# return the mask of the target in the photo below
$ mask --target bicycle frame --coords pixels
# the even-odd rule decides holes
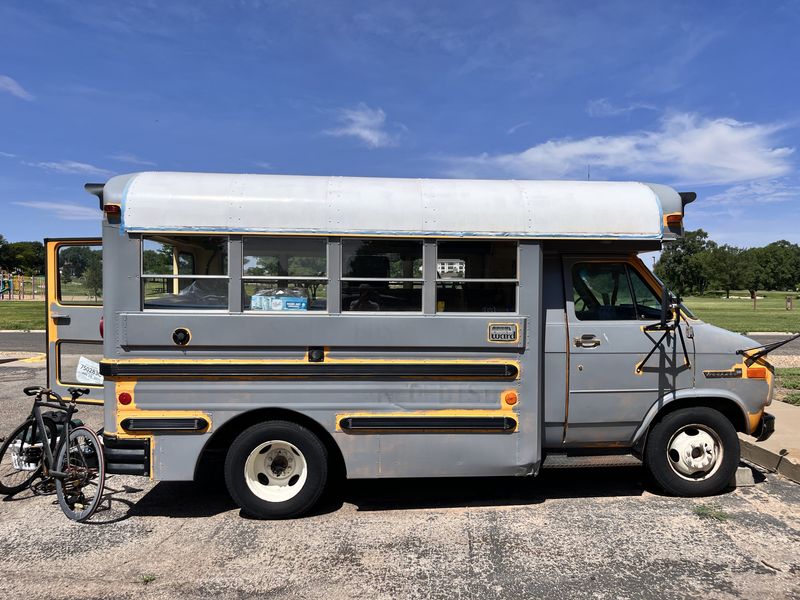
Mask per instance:
[[[71,431],[71,417],[77,410],[75,404],[68,404],[66,408],[58,404],[44,401],[39,401],[38,399],[34,401],[32,413],[40,433],[44,454],[42,464],[44,476],[48,476],[61,479],[66,478],[66,473],[59,472],[51,469],[62,446],[69,438]],[[42,416],[42,407],[52,408],[66,412],[67,417],[64,426],[64,431],[53,453],[46,437],[44,420]]]

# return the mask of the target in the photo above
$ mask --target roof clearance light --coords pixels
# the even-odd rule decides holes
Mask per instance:
[[[120,205],[114,204],[105,204],[103,208],[104,212],[108,215],[121,215],[121,209]]]
[[[668,227],[676,226],[680,226],[682,222],[683,215],[679,213],[669,214],[665,216],[665,221]]]

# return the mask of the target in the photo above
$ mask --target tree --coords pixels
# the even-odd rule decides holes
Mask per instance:
[[[742,258],[743,250],[733,246],[724,245],[711,248],[698,255],[702,264],[705,278],[709,281],[711,285],[726,291],[726,297],[730,298],[730,290],[738,288],[743,285]]]
[[[2,263],[0,266],[9,271],[17,269],[21,270],[24,275],[36,275],[44,273],[45,257],[45,252],[43,244],[37,241],[24,241],[20,242],[8,243],[2,246]]]
[[[703,293],[707,284],[707,279],[704,272],[704,257],[700,254],[717,246],[716,244],[708,239],[708,233],[701,229],[691,231],[687,231],[683,239],[665,245],[660,259],[655,266],[655,273],[673,290],[682,296],[694,292]]]
[[[763,267],[763,248],[752,248],[745,250],[742,254],[742,284],[748,289],[751,298],[755,301],[758,289],[765,289],[766,283],[770,277]]]
[[[161,275],[173,273],[173,253],[172,248],[167,245],[157,250],[151,249],[144,249],[142,254],[143,266],[143,270],[145,274],[157,274]]]
[[[61,248],[59,251],[58,263],[61,277],[63,282],[68,283],[75,279],[82,277],[90,262],[93,251],[89,246],[67,246]]]
[[[5,270],[11,268],[6,265],[7,259],[6,255],[8,243],[4,236],[0,233],[0,271]]]
[[[87,290],[95,299],[99,296],[102,296],[103,279],[102,276],[102,260],[100,251],[92,251],[89,256],[88,264],[83,274],[84,278],[84,284]]]
[[[764,277],[762,284],[764,289],[781,290],[794,290],[800,280],[800,247],[785,240],[779,240],[759,249],[757,254]]]

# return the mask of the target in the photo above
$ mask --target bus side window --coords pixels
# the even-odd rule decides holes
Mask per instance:
[[[287,313],[310,311],[325,311],[327,307],[327,240],[323,238],[257,237],[243,238],[243,309],[247,311],[263,311]]]
[[[518,286],[517,257],[517,243],[509,241],[440,241],[437,246],[437,279],[436,286],[437,312],[497,312],[512,313],[517,311],[517,290]]]
[[[420,240],[386,239],[344,239],[342,243],[342,311],[365,312],[381,311],[392,312],[422,312],[423,267],[422,260],[423,246]]]
[[[142,284],[143,308],[148,309],[206,310],[211,309],[228,309],[228,238],[224,236],[184,235],[153,235],[142,237]]]

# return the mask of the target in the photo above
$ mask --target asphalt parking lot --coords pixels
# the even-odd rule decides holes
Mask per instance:
[[[688,499],[660,496],[645,483],[640,467],[548,470],[536,479],[480,479],[349,482],[332,491],[313,515],[295,521],[265,522],[244,519],[219,483],[153,483],[145,478],[109,477],[109,505],[86,526],[68,522],[50,496],[23,495],[0,502],[0,596],[11,598],[361,598],[687,598],[800,598],[800,486],[780,477],[756,472],[757,484],[713,498]],[[20,394],[22,386],[45,382],[42,365],[20,366],[0,365],[0,435],[4,435],[27,414],[30,400]],[[87,406],[79,415],[88,423],[99,427],[99,409]]]

